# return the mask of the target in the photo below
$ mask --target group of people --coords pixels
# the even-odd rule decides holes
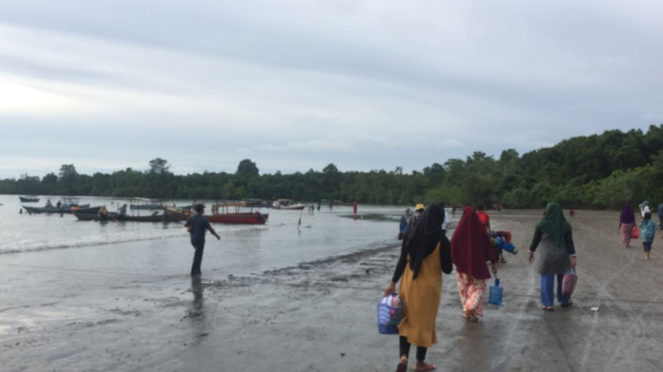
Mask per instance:
[[[663,229],[663,202],[657,207],[657,214],[659,218],[659,225],[652,220],[652,214],[649,208],[649,202],[645,201],[639,206],[642,219],[639,225],[640,233],[642,240],[645,260],[650,259],[650,253],[657,229]],[[624,205],[619,220],[619,228],[621,231],[621,243],[624,248],[630,248],[630,242],[633,237],[638,235],[633,233],[636,228],[636,219],[635,214],[628,201]]]
[[[404,309],[404,316],[399,325],[399,361],[396,372],[407,371],[411,344],[417,345],[415,371],[433,371],[437,366],[425,361],[427,349],[437,342],[435,321],[441,299],[442,285],[442,273],[449,274],[456,268],[456,278],[462,311],[460,315],[469,322],[478,322],[483,313],[483,297],[487,288],[486,280],[498,271],[498,260],[489,237],[490,229],[488,214],[480,218],[482,210],[477,211],[474,207],[466,206],[450,240],[446,236],[442,225],[449,219],[443,204],[433,204],[423,210],[418,221],[414,221],[411,211],[407,209],[404,217],[408,228],[400,231],[402,240],[401,253],[391,281],[384,292],[385,296],[396,292],[396,285],[400,280],[399,296]],[[547,206],[545,216],[536,226],[528,258],[529,262],[533,262],[535,253],[539,247],[538,271],[541,276],[541,294],[542,310],[553,311],[555,275],[556,276],[558,301],[564,309],[573,305],[569,298],[561,295],[562,277],[568,271],[576,268],[576,259],[571,226],[566,220],[558,203],[551,203]]]

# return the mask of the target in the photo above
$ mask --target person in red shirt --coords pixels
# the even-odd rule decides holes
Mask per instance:
[[[487,233],[490,233],[491,230],[490,225],[490,218],[488,214],[484,210],[484,209],[483,205],[479,205],[477,208],[477,213],[479,217],[479,219],[482,225],[487,229]]]
[[[353,214],[355,221],[357,218],[357,212],[358,204],[356,200],[353,203]]]

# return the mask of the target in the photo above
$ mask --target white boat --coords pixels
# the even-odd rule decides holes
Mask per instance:
[[[277,209],[290,210],[301,210],[305,208],[304,204],[296,203],[289,199],[278,199],[280,200],[276,200],[273,204],[273,208]]]

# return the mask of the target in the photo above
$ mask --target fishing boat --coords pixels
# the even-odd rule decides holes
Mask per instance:
[[[38,197],[32,196],[19,196],[20,202],[24,203],[28,203],[39,202],[40,199]]]
[[[273,208],[277,209],[288,210],[302,210],[306,207],[303,204],[297,203],[289,199],[278,199],[280,200],[276,200],[273,204]]]
[[[108,215],[105,219],[101,217],[97,212],[97,214],[87,213],[73,212],[74,216],[80,221],[116,221],[117,219],[117,213],[112,212],[108,214]]]
[[[253,211],[251,205],[244,202],[240,202],[234,203],[217,204],[212,206],[212,213],[210,216],[206,216],[209,222],[232,224],[265,224],[269,218],[269,214],[258,211]],[[241,208],[250,208],[250,212],[241,212]]]
[[[30,214],[38,214],[42,213],[53,214],[72,213],[79,212],[83,214],[94,214],[98,213],[102,206],[90,208],[88,204],[79,206],[67,206],[63,205],[61,208],[53,207],[30,207],[22,205],[23,208]]]

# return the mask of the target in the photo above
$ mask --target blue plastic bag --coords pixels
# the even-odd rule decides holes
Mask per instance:
[[[401,321],[404,315],[404,309],[397,294],[385,296],[377,305],[378,327],[379,333],[384,334],[398,334],[398,325]]]

